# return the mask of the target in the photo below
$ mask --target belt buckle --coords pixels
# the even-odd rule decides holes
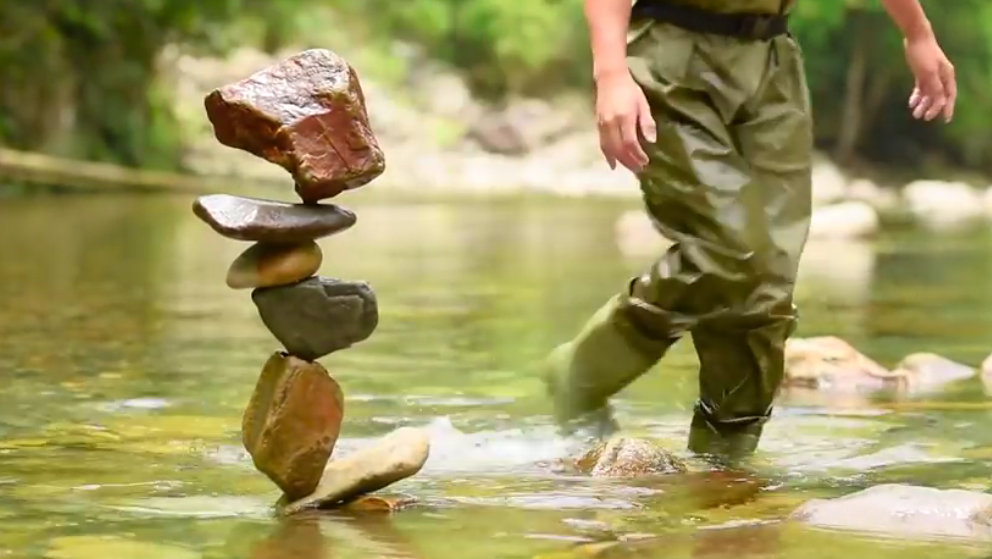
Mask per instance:
[[[742,17],[740,32],[746,38],[754,40],[763,40],[767,38],[772,30],[771,28],[774,16],[767,14],[747,14]]]

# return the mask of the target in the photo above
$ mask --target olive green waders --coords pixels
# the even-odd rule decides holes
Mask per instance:
[[[653,19],[632,18],[628,49],[628,67],[648,99],[657,128],[657,143],[644,146],[650,161],[639,177],[645,207],[658,231],[675,243],[660,259],[607,302],[572,340],[551,352],[547,378],[558,421],[564,425],[592,422],[613,426],[608,398],[651,369],[683,334],[690,333],[700,363],[699,394],[689,432],[689,451],[722,460],[747,457],[755,450],[784,374],[784,344],[795,328],[797,316],[792,296],[800,256],[806,241],[811,209],[812,121],[801,52],[793,37],[783,33],[765,41],[699,32]],[[777,0],[681,0],[685,4],[715,12],[731,9],[774,14],[785,7]]]

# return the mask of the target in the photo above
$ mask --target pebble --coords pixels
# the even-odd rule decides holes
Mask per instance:
[[[299,358],[311,361],[348,347],[369,337],[378,325],[378,308],[376,295],[368,283],[359,281],[347,281],[317,276],[292,285],[254,289],[252,298],[266,327],[283,345],[289,353]]]
[[[295,180],[297,193],[304,202],[312,203],[367,184],[385,171],[384,155],[370,126],[363,92],[357,74],[347,61],[328,49],[308,49],[263,69],[240,81],[223,86],[210,92],[205,99],[205,108],[216,138],[221,144],[248,152],[286,169]]]
[[[307,497],[291,502],[285,499],[281,502],[283,514],[289,515],[310,509],[333,507],[392,485],[419,472],[429,456],[430,444],[427,434],[421,429],[403,427],[394,431],[365,448],[329,463],[317,488]]]
[[[235,259],[229,268],[226,279],[227,285],[233,289],[241,289],[278,286],[292,284],[310,277],[318,270],[322,262],[322,253],[318,245],[312,241],[298,244],[283,244],[257,243],[251,246]]]
[[[219,194],[198,197],[193,204],[193,213],[221,235],[235,240],[285,244],[306,242],[329,236],[349,229],[356,223],[357,217],[352,211],[333,204],[292,204],[278,201]]]
[[[316,363],[309,363],[277,351],[267,360],[243,417],[242,426],[243,445],[252,457],[255,467],[270,478],[291,500],[308,495],[317,487],[324,469],[338,439],[343,418],[344,402],[341,388],[322,366]]]

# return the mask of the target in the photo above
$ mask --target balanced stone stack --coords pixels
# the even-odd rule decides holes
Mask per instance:
[[[213,90],[205,99],[206,112],[222,145],[244,150],[284,168],[295,181],[295,190],[302,204],[218,194],[202,196],[193,203],[193,213],[225,238],[252,243],[229,267],[226,282],[232,289],[252,289],[251,296],[262,322],[286,350],[273,353],[264,367],[242,421],[243,442],[257,468],[283,490],[284,511],[343,504],[417,473],[426,461],[430,446],[422,431],[401,428],[376,444],[329,464],[344,418],[344,394],[338,383],[317,360],[367,339],[377,329],[379,313],[375,294],[368,283],[315,276],[323,261],[317,240],[347,231],[358,219],[351,210],[323,201],[371,182],[384,171],[384,156],[369,125],[364,98],[356,72],[345,60],[328,50],[316,49],[302,52],[238,82]]]

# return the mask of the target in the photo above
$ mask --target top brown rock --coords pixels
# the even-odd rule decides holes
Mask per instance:
[[[304,202],[311,203],[363,186],[381,174],[385,168],[384,156],[369,125],[363,92],[356,72],[343,58],[325,49],[307,50],[234,83],[216,89],[205,97],[205,108],[217,138],[222,144],[246,151],[285,168],[295,179],[297,192]]]

